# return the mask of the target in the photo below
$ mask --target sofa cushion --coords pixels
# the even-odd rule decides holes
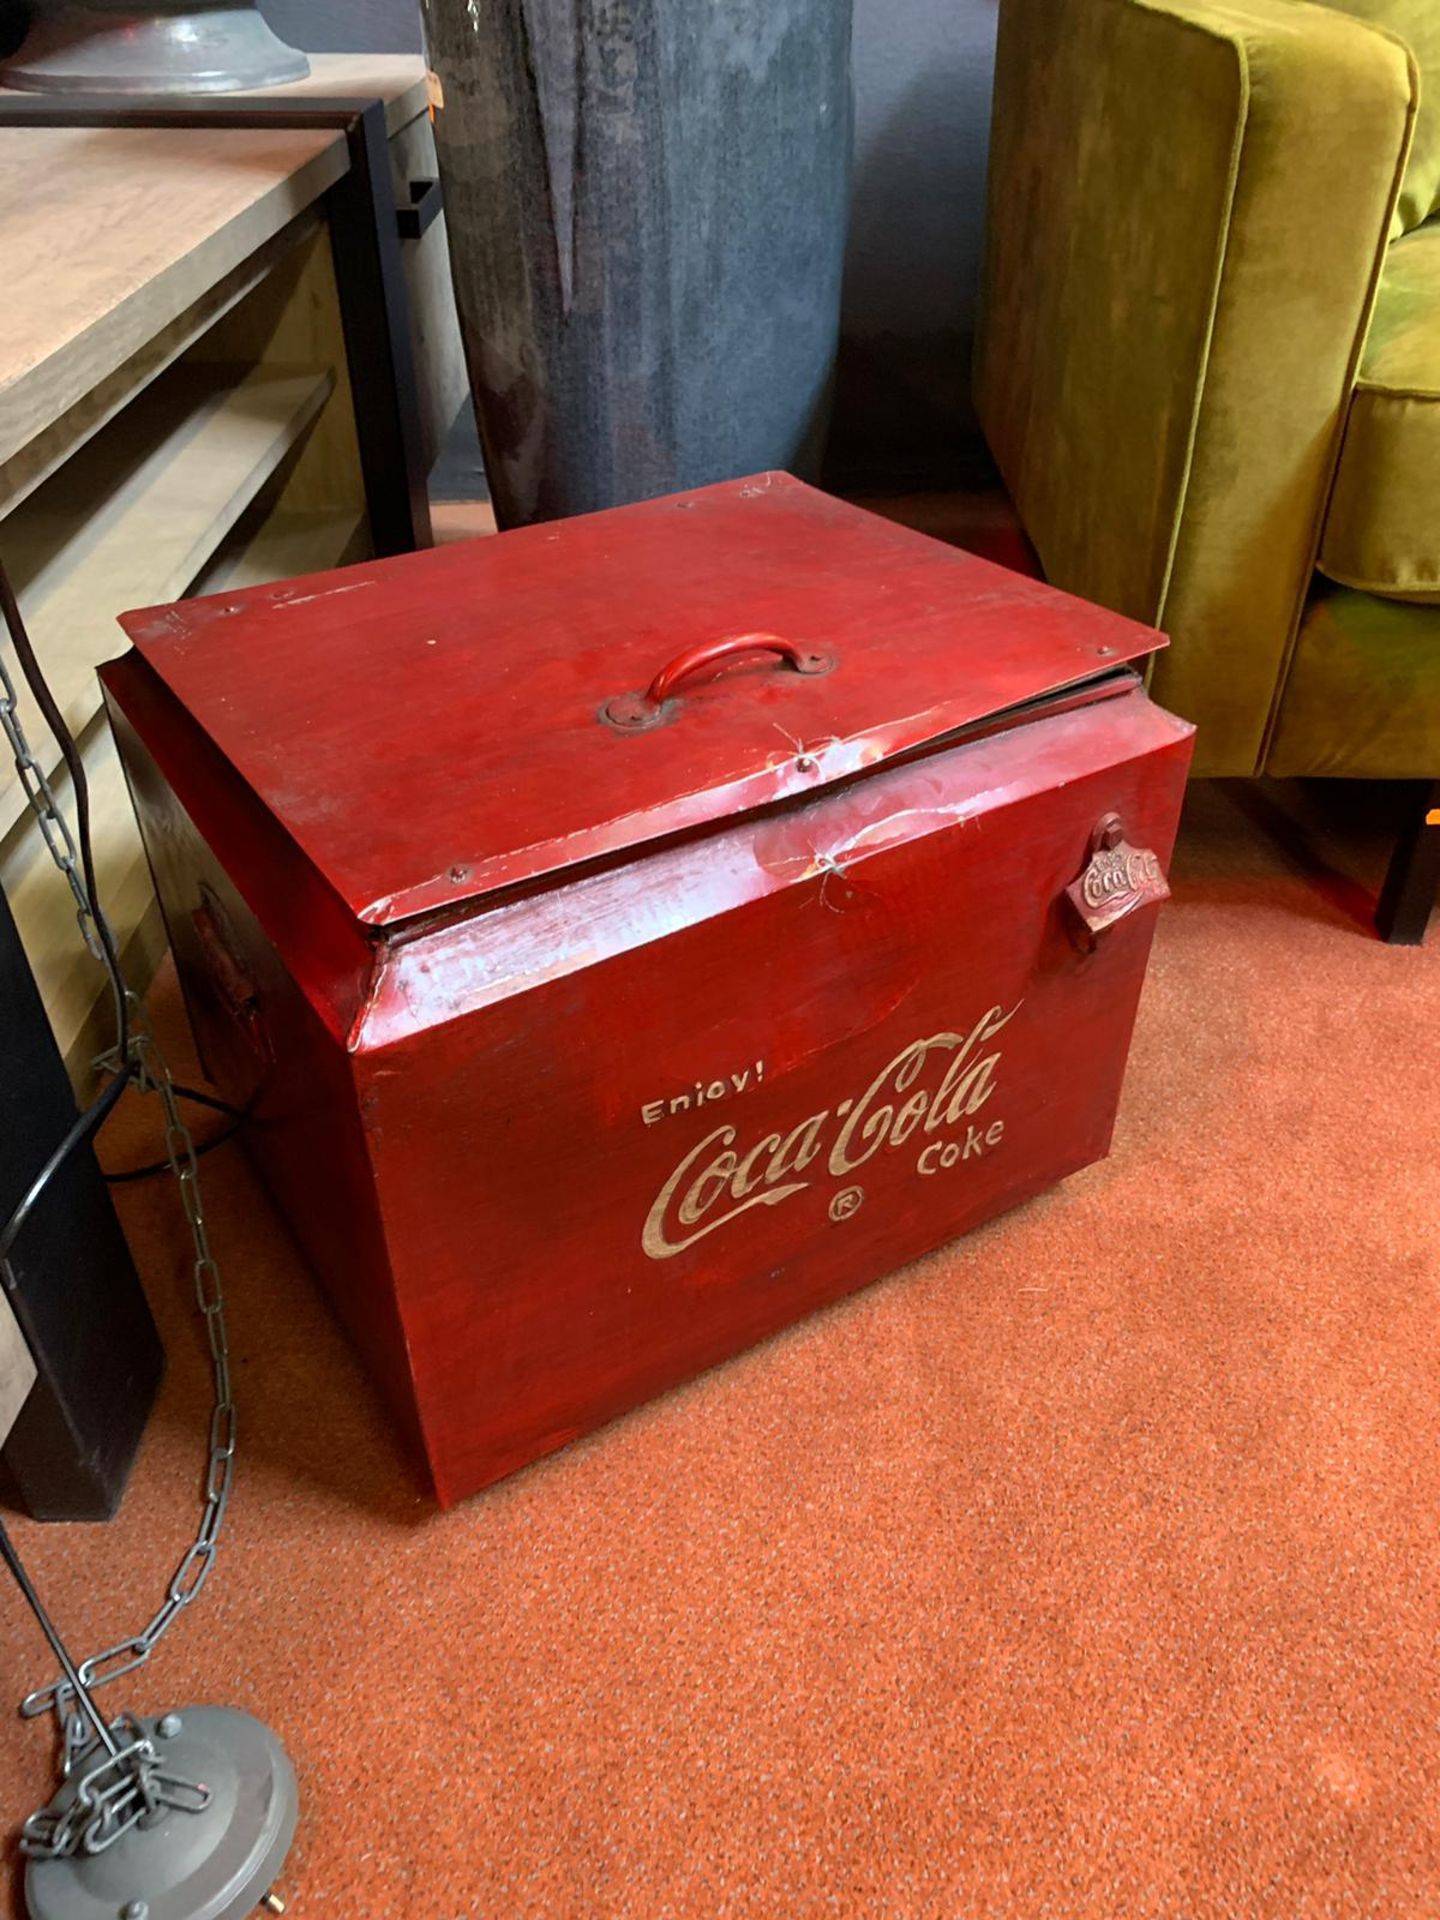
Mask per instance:
[[[1342,583],[1392,597],[1440,600],[1440,221],[1439,217],[1390,245],[1350,411],[1317,564],[1324,573]]]
[[[1440,209],[1440,0],[1319,0],[1321,4],[1368,21],[1404,42],[1415,60],[1420,82],[1420,97],[1410,156],[1392,228],[1397,235],[1419,226]]]
[[[1318,581],[1301,624],[1264,771],[1276,777],[1340,777],[1382,779],[1433,779],[1440,762],[1440,615],[1435,609],[1357,592]]]

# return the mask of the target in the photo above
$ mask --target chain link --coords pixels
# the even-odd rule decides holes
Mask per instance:
[[[124,1712],[110,1726],[121,1742],[113,1754],[106,1752],[82,1772],[68,1733],[66,1777],[75,1779],[75,1790],[64,1805],[51,1804],[30,1816],[23,1825],[20,1846],[26,1857],[47,1859],[105,1852],[134,1827],[166,1808],[194,1812],[203,1811],[213,1797],[210,1787],[164,1768],[142,1723]],[[87,1755],[96,1752],[87,1742],[83,1749]]]
[[[166,1116],[165,1150],[191,1231],[196,1304],[205,1322],[212,1359],[214,1389],[201,1517],[195,1538],[178,1563],[159,1608],[139,1633],[78,1662],[80,1679],[88,1689],[103,1685],[142,1666],[179,1616],[200,1595],[212,1569],[233,1484],[237,1415],[232,1396],[223,1281],[211,1248],[199,1185],[198,1163],[193,1138],[182,1117],[173,1084],[142,1004],[127,990],[131,1024],[130,1053],[140,1087],[158,1093]],[[63,1677],[28,1694],[20,1710],[28,1718],[53,1710],[64,1724],[74,1702],[73,1688]],[[97,1065],[119,1071],[114,1053],[102,1056]]]
[[[165,1156],[176,1181],[191,1236],[196,1303],[205,1323],[213,1370],[214,1392],[200,1520],[195,1538],[177,1565],[159,1608],[141,1631],[77,1664],[82,1687],[91,1690],[142,1667],[179,1616],[198,1598],[213,1568],[233,1483],[237,1421],[232,1395],[223,1280],[210,1244],[199,1181],[198,1155],[170,1074],[142,1003],[126,988],[130,1033],[125,1059],[114,1048],[95,1062],[98,1069],[132,1075],[139,1090],[158,1094],[165,1120]],[[51,786],[26,737],[14,681],[0,655],[0,727],[12,751],[21,784],[53,860],[71,889],[85,946],[97,961],[104,960],[104,948],[79,870],[77,848]],[[115,1758],[108,1755],[94,1772],[92,1792],[79,1796],[99,1821],[86,1841],[77,1820],[48,1824],[42,1815],[27,1825],[26,1851],[47,1856],[93,1848],[96,1837],[114,1832],[120,1806],[128,1814],[137,1803],[119,1787]],[[59,1720],[67,1775],[78,1759],[74,1728],[75,1689],[63,1677],[27,1694],[19,1711],[28,1718],[53,1710]],[[140,1798],[135,1819],[146,1811],[144,1741],[134,1751],[129,1772]]]
[[[53,861],[66,880],[76,904],[78,924],[87,949],[97,962],[105,958],[79,869],[77,848],[46,774],[29,745],[20,716],[17,691],[2,656],[0,659],[0,725],[14,756],[16,770],[31,811],[35,817]]]

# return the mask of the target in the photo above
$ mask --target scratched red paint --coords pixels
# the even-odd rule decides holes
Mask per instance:
[[[1097,822],[1118,813],[1129,845],[1169,859],[1191,734],[1116,668],[1164,643],[1160,635],[843,505],[779,474],[556,525],[126,618],[137,647],[104,678],[199,1041],[221,1087],[255,1104],[250,1150],[345,1321],[426,1457],[440,1499],[456,1499],[1078,1169],[1107,1149],[1156,908],[1142,899],[1087,947],[1066,891],[1085,868]],[[656,679],[681,656],[744,638],[747,647]]]

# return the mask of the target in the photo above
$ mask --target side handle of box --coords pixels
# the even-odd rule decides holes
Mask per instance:
[[[260,990],[238,950],[238,945],[229,929],[222,904],[207,885],[201,887],[201,902],[192,915],[192,922],[209,980],[221,1004],[237,1025],[259,1061],[269,1065],[273,1057],[263,1015]]]

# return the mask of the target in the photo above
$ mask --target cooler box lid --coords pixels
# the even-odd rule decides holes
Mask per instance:
[[[893,524],[777,473],[321,575],[130,613],[120,621],[141,654],[363,923],[391,924],[811,791],[1154,651],[1162,634]]]

